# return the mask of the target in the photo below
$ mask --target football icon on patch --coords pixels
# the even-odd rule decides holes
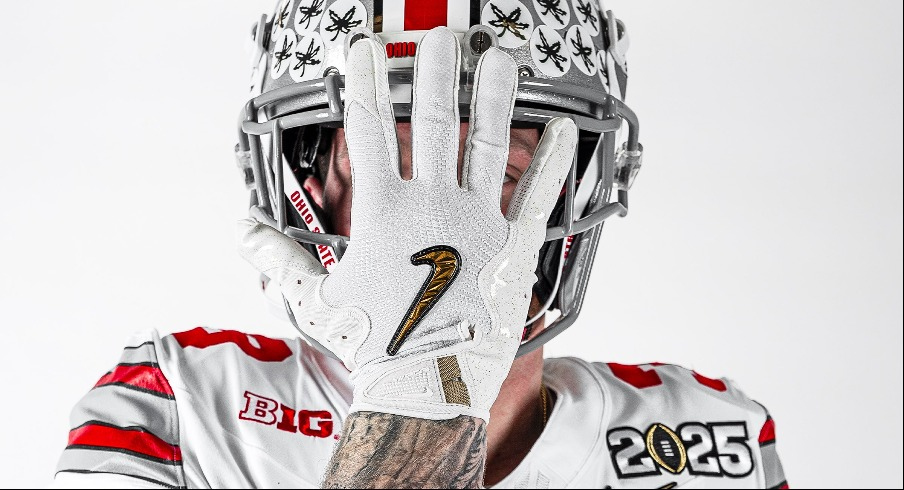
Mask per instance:
[[[659,466],[671,473],[676,474],[681,472],[685,468],[687,461],[686,453],[684,445],[678,436],[671,429],[660,423],[651,426],[648,430],[645,438],[647,451]]]

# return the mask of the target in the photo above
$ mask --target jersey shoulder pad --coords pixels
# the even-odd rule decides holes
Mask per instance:
[[[185,488],[175,396],[172,388],[160,365],[159,350],[161,340],[155,331],[133,336],[124,349],[118,363],[100,378],[91,390],[76,404],[71,413],[68,443],[58,463],[56,485],[73,485],[80,475],[85,475],[86,483],[102,475],[115,475],[138,480],[146,484]]]

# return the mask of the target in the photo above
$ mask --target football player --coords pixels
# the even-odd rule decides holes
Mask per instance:
[[[604,219],[627,212],[627,194],[641,163],[637,116],[625,105],[627,36],[622,24],[595,0],[281,0],[272,16],[263,16],[254,29],[253,95],[241,112],[237,157],[251,191],[250,218],[239,223],[239,253],[261,273],[263,290],[304,336],[287,340],[201,327],[162,337],[155,332],[135,335],[118,362],[72,410],[70,435],[54,480],[57,487],[438,487],[561,488],[787,487],[775,448],[774,424],[767,411],[728,382],[668,364],[629,365],[543,358],[541,346],[577,319]]]

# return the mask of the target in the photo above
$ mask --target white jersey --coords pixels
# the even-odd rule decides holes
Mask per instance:
[[[59,462],[54,484],[58,487],[146,487],[207,488],[264,487],[317,488],[348,413],[352,391],[346,368],[296,339],[275,339],[233,331],[198,328],[160,338],[156,331],[134,337],[119,361],[73,409],[69,442]],[[546,428],[524,460],[496,488],[700,488],[776,488],[787,487],[774,446],[774,426],[765,409],[742,394],[726,380],[713,380],[676,366],[655,364],[635,366],[586,362],[571,358],[545,360],[544,381],[555,393],[555,403]]]

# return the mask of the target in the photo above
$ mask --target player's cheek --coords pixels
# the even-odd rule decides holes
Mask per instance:
[[[324,204],[323,209],[328,210],[328,218],[331,223],[332,232],[342,235],[350,236],[350,226],[352,199],[352,185],[350,172],[334,171],[328,173],[327,179],[324,188]],[[333,162],[341,165],[350,165],[346,158],[344,162]]]

